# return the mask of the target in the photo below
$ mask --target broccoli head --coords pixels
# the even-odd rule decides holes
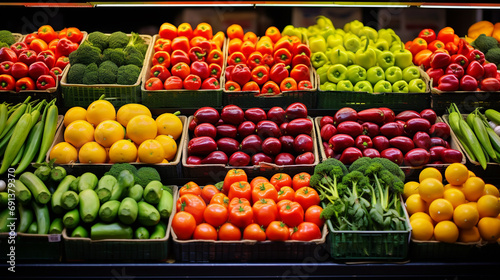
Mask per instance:
[[[160,181],[161,181],[161,179],[160,175],[156,169],[152,167],[142,167],[137,170],[137,171],[134,176],[135,178],[135,183],[140,185],[144,187],[150,182],[155,180]]]
[[[500,63],[500,48],[493,48],[489,50],[485,53],[485,59],[489,62],[499,65]]]
[[[129,38],[126,33],[119,31],[118,31],[111,33],[109,36],[109,44],[108,48],[124,48],[129,42]]]
[[[358,170],[359,171],[364,172],[363,170],[370,164],[372,163],[372,159],[369,157],[361,157],[355,161],[349,166],[349,170],[350,172]]]
[[[116,84],[117,78],[118,67],[114,62],[110,61],[105,61],[100,64],[100,65],[97,71],[99,79],[99,83],[104,84]]]
[[[107,48],[108,48],[109,42],[109,36],[99,31],[96,31],[89,34],[88,33],[87,39],[92,45],[98,48],[102,51]]]
[[[7,44],[7,47],[11,47],[9,46],[15,43],[15,38],[11,32],[7,30],[0,30],[0,42]]]
[[[98,71],[98,67],[96,63],[92,63],[88,65],[87,66],[85,70],[84,75],[82,80],[83,84],[90,85],[99,83]]]
[[[125,60],[125,54],[122,48],[108,48],[103,51],[102,60],[103,61],[110,61],[114,62],[117,66],[126,65]]]
[[[136,83],[140,74],[141,70],[141,68],[136,65],[131,64],[129,65],[125,65],[121,66],[118,68],[117,77],[117,82],[118,84],[127,85],[132,85]]]
[[[100,62],[101,50],[93,45],[87,41],[84,41],[79,47],[76,51],[72,52],[69,57],[70,61],[71,64],[80,63],[87,65],[93,63],[99,64]]]
[[[9,47],[9,45],[8,44],[4,42],[0,42],[0,49],[4,47],[10,48]]]
[[[133,45],[129,45],[122,50],[125,54],[125,63],[123,64],[131,64],[139,66],[137,67],[142,67],[144,59],[144,56],[141,51],[134,46]]]
[[[488,52],[489,50],[494,48],[498,48],[498,42],[495,38],[488,36],[484,34],[480,34],[472,43],[471,45],[475,47],[477,49],[484,53]]]
[[[83,78],[87,67],[83,64],[77,63],[76,64],[72,64],[67,75],[67,82],[70,84],[82,84],[83,82]]]
[[[380,163],[383,167],[393,174],[402,181],[404,182],[406,177],[405,174],[397,164],[388,159],[384,158],[373,158],[372,161]]]
[[[109,171],[104,174],[105,175],[111,175],[115,177],[119,177],[118,176],[122,170],[128,170],[132,172],[132,174],[136,174],[138,170],[137,169],[135,166],[129,163],[116,163],[112,165]]]

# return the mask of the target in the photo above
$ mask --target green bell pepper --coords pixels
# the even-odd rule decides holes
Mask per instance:
[[[392,87],[391,83],[385,80],[381,80],[375,84],[373,90],[374,88],[374,92],[379,93],[388,93],[392,92]]]
[[[288,25],[287,26],[286,25],[281,33],[283,37],[284,36],[286,35],[289,36],[297,36],[302,42],[302,32],[297,28],[292,25]]]
[[[359,36],[359,34],[361,30],[364,26],[364,24],[358,20],[354,20],[344,26],[344,30],[345,32],[349,32],[349,31],[354,34],[354,35]],[[347,26],[347,31],[346,29]]]
[[[367,78],[367,74],[365,69],[359,65],[352,65],[347,67],[347,79],[353,83],[351,84],[356,84],[357,82],[366,80]]]
[[[388,51],[382,51],[377,58],[377,62],[380,67],[385,70],[390,67],[393,66],[394,66],[394,55],[392,52]]]
[[[378,38],[378,32],[374,28],[367,26],[363,26],[360,31],[358,36],[360,37],[365,36],[375,42]]]
[[[353,89],[353,91],[360,92],[364,92],[373,93],[373,88],[370,82],[368,81],[360,81],[356,83]]]
[[[394,52],[395,64],[395,66],[397,66],[403,69],[409,66],[413,65],[412,59],[413,59],[412,53],[408,50],[405,49],[402,42],[401,43],[401,49],[398,50]]]
[[[325,39],[325,41],[327,40],[329,36],[334,35],[335,33],[334,29],[328,29],[320,31],[320,35]]]
[[[385,40],[388,44],[388,46],[391,46],[393,39],[393,35],[395,35],[395,32],[391,29],[379,29],[378,32],[378,40]]]
[[[406,81],[402,80],[401,80],[394,83],[393,84],[393,92],[402,93],[408,93],[409,91],[408,83]]]
[[[388,81],[392,84],[396,83],[398,81],[402,80],[402,69],[396,66],[392,66],[385,70],[385,79]]]
[[[322,66],[328,62],[328,59],[325,53],[323,52],[316,52],[312,54],[311,58],[311,62],[314,68],[317,69]]]
[[[413,65],[407,67],[402,70],[403,78],[405,81],[409,83],[412,80],[420,78],[420,72],[417,66]]]
[[[337,89],[337,85],[333,83],[329,82],[325,82],[325,83],[320,85],[320,90],[323,91],[335,91]]]
[[[319,28],[320,29],[322,30],[327,29],[331,29],[335,30],[334,26],[331,20],[327,17],[321,15],[316,17],[316,23]]]
[[[371,48],[369,48],[369,40],[366,40],[365,46],[364,49],[358,49],[358,51],[356,51],[355,56],[354,63],[359,65],[364,68],[367,69],[376,65],[377,57],[375,51]]]
[[[327,74],[327,73],[329,69],[332,65],[329,63],[327,63],[317,69],[316,68],[316,72],[320,79],[320,84],[322,84],[328,81]]]
[[[328,69],[327,73],[327,77],[328,81],[335,83],[337,83],[341,81],[341,80],[345,80],[347,78],[347,74],[348,70],[347,67],[341,64],[334,64]]]
[[[347,80],[342,80],[344,81],[340,81],[337,85],[337,91],[353,91],[353,85],[351,81]]]
[[[361,41],[359,37],[351,33],[346,33],[343,38],[345,50],[355,52],[361,47]]]
[[[331,55],[328,55],[329,59],[332,64],[341,64],[347,66],[348,60],[348,56],[346,52],[339,49],[334,50],[336,51],[332,50],[329,54]]]
[[[320,30],[317,26],[313,25],[312,25],[307,28],[306,33],[308,38],[314,37],[320,35]]]
[[[325,52],[326,50],[326,40],[321,36],[316,36],[309,39],[309,46],[312,53],[321,52]]]
[[[343,46],[343,36],[340,35],[335,33],[336,34],[329,35],[327,39],[327,47],[332,48],[334,48],[338,46]]]
[[[426,92],[426,85],[424,81],[422,79],[418,78],[410,81],[408,85],[409,92],[423,93]]]
[[[347,66],[354,65],[355,53],[351,51],[346,51],[348,58]]]
[[[385,80],[385,73],[382,67],[378,66],[376,66],[369,68],[367,71],[367,81],[368,81],[373,85],[375,85],[378,81],[383,80]]]
[[[374,47],[381,51],[389,51],[389,43],[384,39],[380,38],[375,42]]]

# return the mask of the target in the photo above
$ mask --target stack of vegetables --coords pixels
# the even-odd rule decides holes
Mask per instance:
[[[259,38],[252,32],[244,32],[241,26],[237,24],[233,24],[227,28],[227,34],[229,39],[228,48],[228,54],[225,72],[225,91],[246,91],[257,92],[256,95],[276,95],[286,91],[303,90],[310,90],[313,88],[310,74],[310,56],[311,52],[309,48],[298,36],[292,35],[282,35],[276,27],[272,26],[267,29],[264,36]]]
[[[184,89],[191,90],[206,89],[211,90],[220,89],[220,80],[224,58],[222,50],[225,36],[221,30],[214,35],[211,26],[207,23],[199,23],[194,30],[189,23],[182,23],[177,27],[170,23],[163,23],[160,28],[158,38],[154,44],[154,53],[152,57],[152,66],[150,69],[150,78],[146,81],[144,86],[146,90],[175,90]]]
[[[46,90],[50,88],[55,88],[62,75],[62,72],[69,62],[68,56],[77,49],[83,37],[82,31],[74,27],[66,28],[58,32],[54,31],[50,25],[45,25],[40,27],[37,33],[28,34],[23,41],[11,44],[10,47],[2,47],[0,50],[0,90],[14,91],[29,90]],[[11,43],[13,39],[4,39]],[[3,37],[7,37],[6,33]]]

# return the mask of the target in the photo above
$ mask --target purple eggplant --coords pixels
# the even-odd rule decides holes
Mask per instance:
[[[321,128],[320,135],[322,140],[324,141],[328,141],[333,135],[337,134],[337,129],[331,124],[326,124]]]
[[[188,144],[188,156],[194,155],[199,156],[205,156],[209,154],[217,149],[217,145],[214,139],[210,137],[204,136],[200,137],[196,137],[190,140]]]
[[[447,149],[446,147],[442,146],[434,146],[429,149],[430,157],[430,162],[438,161],[442,161],[443,157],[443,151]]]
[[[435,124],[437,117],[437,115],[434,110],[430,109],[425,109],[420,112],[420,113],[421,118],[427,119],[431,124]]]
[[[407,121],[404,127],[405,132],[409,134],[410,135],[414,135],[415,133],[420,131],[428,133],[431,126],[431,124],[427,119],[419,118],[414,118]]]
[[[291,121],[292,120],[299,118],[307,118],[308,113],[307,108],[303,103],[295,102],[297,103],[293,103],[288,106],[285,111],[286,113],[286,118]]]
[[[345,134],[336,134],[329,139],[328,143],[335,153],[339,153],[343,151],[345,149],[349,147],[353,147],[354,145],[354,139],[352,136]]]
[[[387,137],[389,139],[399,136],[403,135],[404,129],[403,125],[399,124],[401,123],[393,122],[389,122],[380,127],[380,134]]]
[[[257,135],[263,139],[270,137],[275,137],[277,138],[281,136],[281,131],[277,124],[271,121],[267,120],[263,120],[259,122],[258,122],[256,126],[256,131]]]
[[[373,147],[376,149],[380,152],[381,152],[386,149],[390,148],[390,143],[387,137],[380,135],[373,138],[372,137]]]
[[[286,121],[286,113],[284,109],[280,107],[273,107],[267,111],[267,119],[274,122],[279,125],[280,125]]]
[[[244,121],[245,115],[244,111],[238,106],[234,105],[226,105],[222,110],[220,116],[220,118],[225,122],[223,123],[229,124],[238,125]]]
[[[411,138],[404,136],[397,136],[399,137],[395,137],[389,140],[390,145],[395,148],[399,149],[404,154],[405,154],[409,151],[415,148],[415,145]]]
[[[217,130],[215,126],[209,123],[202,123],[198,125],[197,125],[194,131],[194,135],[195,137],[199,137],[206,136],[215,139],[217,135]]]
[[[217,135],[219,138],[223,138],[227,137],[232,138],[236,138],[238,134],[238,130],[237,130],[236,126],[229,124],[221,124],[223,125],[216,126],[217,131]]]
[[[320,128],[321,128],[327,124],[332,124],[333,126],[334,122],[333,117],[331,116],[323,116],[320,120],[320,124],[319,122]]]
[[[250,159],[251,159],[249,155],[243,152],[239,151],[234,153],[229,157],[229,159],[228,164],[231,166],[248,166],[250,163]]]
[[[371,138],[369,136],[365,135],[360,135],[356,137],[355,141],[355,145],[359,150],[363,151],[366,149],[371,148],[373,147],[373,143]]]
[[[220,116],[219,112],[215,109],[211,107],[202,107],[197,110],[194,114],[194,120],[199,124],[204,123],[208,123],[215,124],[219,121],[220,117]]]
[[[277,155],[274,160],[274,163],[278,165],[291,165],[295,164],[295,158],[292,154],[288,153],[281,153]]]
[[[429,132],[430,136],[433,137],[439,137],[443,139],[443,140],[447,140],[450,136],[451,133],[450,128],[447,124],[442,122],[437,122],[439,123],[435,123],[430,127]]]
[[[376,124],[371,122],[364,122],[363,124],[362,122],[363,134],[368,136],[372,138],[378,135],[379,135],[380,130],[379,125]]]
[[[256,129],[256,125],[253,122],[249,121],[245,121],[239,125],[237,129],[238,135],[239,133],[240,138],[244,138],[255,133]]]
[[[221,151],[214,151],[201,160],[201,164],[226,164],[228,163],[228,159],[227,154]]]
[[[263,162],[268,163],[273,163],[273,158],[268,155],[264,153],[260,152],[251,156],[251,160],[250,164],[253,165],[258,165]]]
[[[280,153],[281,151],[281,143],[279,139],[274,137],[267,137],[262,143],[262,152],[263,152],[268,155],[276,155]]]
[[[281,145],[282,152],[292,153],[294,152],[293,145],[294,141],[294,137],[288,135],[284,135],[280,137],[279,138]]]
[[[378,108],[383,111],[384,115],[384,123],[391,122],[395,121],[395,115],[393,110],[386,107],[385,107]]]
[[[313,153],[311,152],[305,152],[305,153],[298,155],[295,159],[295,164],[312,164],[315,162],[315,158]]]
[[[395,120],[400,120],[405,122],[411,119],[416,118],[421,118],[420,114],[417,112],[413,110],[406,110],[396,115]]]
[[[427,150],[420,148],[415,148],[405,154],[404,159],[404,160],[405,165],[414,166],[412,167],[421,166],[428,164],[430,160],[430,154]]]
[[[462,160],[463,156],[461,152],[457,150],[453,149],[446,149],[442,151],[442,161],[446,163],[460,163]]]
[[[430,139],[431,143],[431,147],[438,146],[446,147],[447,142],[441,138],[439,137],[431,137]]]
[[[430,149],[432,145],[430,136],[425,132],[418,132],[414,134],[413,141],[415,145],[415,147],[420,148],[424,148],[422,149],[428,150]]]
[[[350,165],[351,164],[355,161],[363,156],[362,152],[357,148],[355,147],[347,147],[342,153],[341,158],[340,156],[340,161],[346,165]]]
[[[353,137],[354,138],[363,133],[363,129],[361,125],[357,122],[353,121],[345,121],[337,125],[337,132],[340,134],[347,134]]]
[[[220,139],[216,141],[218,150],[223,152],[227,155],[230,155],[239,150],[240,146],[240,143],[236,140],[232,138],[224,137],[226,138],[220,138]]]
[[[358,119],[357,111],[353,109],[348,107],[344,107],[337,111],[333,117],[334,125],[337,126],[341,123],[345,121],[357,121]]]
[[[377,150],[373,148],[369,148],[362,151],[364,157],[369,157],[371,158],[380,157],[380,152]]]
[[[194,165],[198,165],[202,163],[201,162],[202,158],[197,156],[188,156],[186,160],[186,164]]]
[[[256,124],[259,122],[267,119],[267,116],[264,110],[260,108],[250,108],[245,111],[244,116],[247,121],[250,121]]]
[[[330,146],[328,142],[323,142],[323,147],[325,154],[327,158],[331,158],[334,157],[334,152],[332,148]]]
[[[390,148],[383,150],[380,154],[382,158],[386,158],[399,165],[402,165],[403,163],[404,158],[403,154],[399,149],[395,148]]]
[[[366,109],[361,111],[357,113],[358,115],[358,120],[360,120],[364,122],[370,122],[380,124],[384,123],[385,119],[384,112],[381,110],[376,108],[372,108],[370,109]]]
[[[312,152],[314,144],[313,140],[310,135],[305,134],[301,134],[297,136],[296,136],[294,140],[293,147],[295,152],[297,153]]]
[[[246,137],[241,141],[240,146],[240,150],[251,155],[260,152],[262,149],[262,142],[261,138],[257,135],[253,134]]]
[[[290,121],[286,127],[286,133],[287,135],[296,136],[300,134],[305,134],[310,135],[313,128],[313,124],[311,120],[306,118],[299,118],[291,121]]]

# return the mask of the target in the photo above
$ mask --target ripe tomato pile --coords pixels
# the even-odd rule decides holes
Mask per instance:
[[[249,181],[246,173],[241,169],[230,169],[218,188],[214,185],[208,185],[201,187],[194,182],[189,182],[180,188],[176,206],[177,210],[172,222],[172,229],[179,240],[251,240],[262,241],[266,240],[277,241],[295,240],[306,241],[321,239],[324,222],[320,217],[322,209],[319,205],[320,199],[318,193],[309,186],[310,174],[304,172],[291,176],[285,173],[277,173],[269,179],[260,176]]]

